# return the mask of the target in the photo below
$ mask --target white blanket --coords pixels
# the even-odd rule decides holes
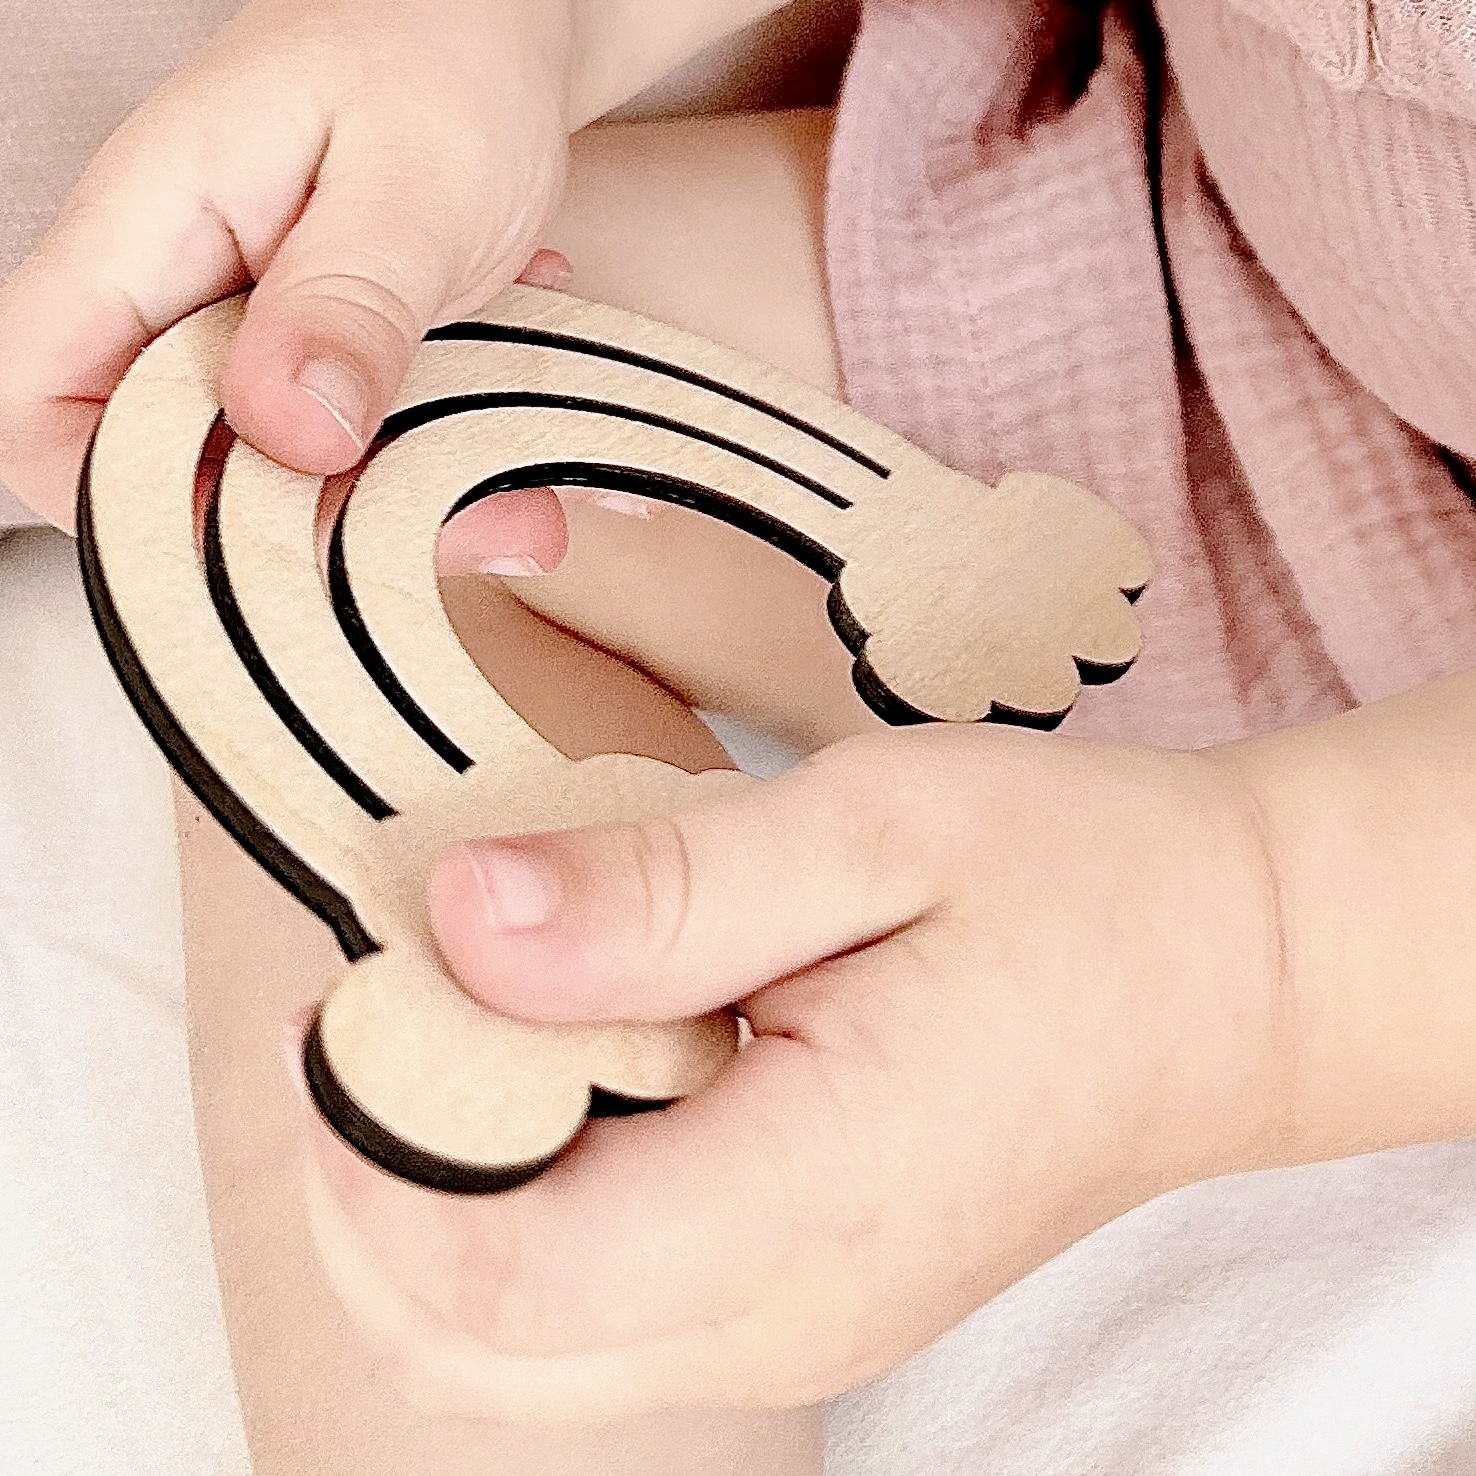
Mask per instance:
[[[4,486],[0,486],[0,535],[12,527],[33,525],[41,521],[27,508]]]
[[[12,1476],[235,1476],[248,1470],[213,1273],[189,1093],[172,817],[165,770],[106,669],[81,597],[72,543],[47,529],[0,535],[0,1203],[0,1470]]]

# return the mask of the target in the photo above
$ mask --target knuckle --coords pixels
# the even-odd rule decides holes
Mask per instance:
[[[959,884],[961,876],[958,861],[972,846],[963,817],[972,811],[959,803],[965,778],[955,761],[958,734],[941,725],[847,738],[805,761],[814,766],[810,780],[821,787],[821,802],[856,879],[874,895],[894,898],[898,904],[921,912]]]
[[[339,337],[347,337],[350,347],[370,365],[386,359],[399,364],[418,341],[434,312],[424,289],[413,286],[406,273],[384,258],[358,269],[349,262],[334,271],[313,272],[296,277],[284,292],[301,304],[311,304],[310,317],[319,318]]]
[[[664,817],[620,828],[617,860],[630,881],[633,931],[639,946],[643,968],[664,963],[675,957],[688,930],[692,907],[694,883],[692,856],[685,832],[676,818]]]
[[[824,803],[840,833],[843,850],[866,883],[884,885],[916,864],[918,835],[914,814],[920,798],[917,772],[898,754],[896,742],[889,736],[867,735],[846,740],[816,756],[819,761],[816,777],[825,787]]]

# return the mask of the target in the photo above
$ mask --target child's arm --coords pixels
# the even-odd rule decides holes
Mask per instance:
[[[573,0],[574,39],[569,98],[569,119],[571,132],[612,111],[721,39],[731,35],[761,17],[780,9],[788,0]]]
[[[1286,1109],[1272,1153],[1276,1161],[1299,1162],[1476,1134],[1476,672],[1421,687],[1324,724],[1225,748],[1212,761],[1245,779],[1256,804],[1276,890],[1282,945],[1277,976],[1286,1042]]]
[[[777,7],[772,0],[274,0],[251,0],[202,54],[142,106],[105,144],[37,251],[0,288],[0,480],[47,517],[68,527],[82,454],[103,402],[135,354],[164,327],[201,305],[256,281],[258,289],[227,369],[224,403],[236,428],[277,459],[311,472],[343,470],[377,425],[424,330],[433,322],[481,304],[521,271],[560,192],[566,135],[710,41]]]

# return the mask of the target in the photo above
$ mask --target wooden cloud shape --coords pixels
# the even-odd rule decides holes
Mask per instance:
[[[180,775],[252,856],[332,928],[350,965],[308,1035],[305,1065],[317,1107],[343,1137],[389,1172],[444,1191],[491,1192],[525,1182],[559,1155],[589,1115],[655,1107],[702,1087],[737,1049],[735,1020],[725,1013],[675,1025],[544,1026],[513,1021],[474,1005],[445,973],[427,925],[424,883],[435,860],[454,840],[664,814],[747,779],[727,772],[693,776],[650,759],[610,754],[571,762],[526,725],[479,673],[450,625],[436,587],[435,548],[444,521],[483,497],[538,485],[588,485],[683,504],[751,532],[832,580],[831,620],[854,654],[857,691],[888,721],[1001,719],[1050,726],[1071,707],[1082,682],[1119,675],[1138,652],[1139,628],[1129,603],[1150,577],[1146,546],[1128,523],[1090,494],[1051,477],[1013,474],[992,489],[955,473],[821,393],[708,342],[624,312],[518,286],[476,318],[432,331],[372,449],[351,476],[328,481],[288,471],[234,438],[221,413],[217,384],[245,299],[227,299],[182,321],[143,352],[105,408],[83,475],[78,512],[80,559],[95,622],[128,695]],[[331,520],[326,576],[316,553],[319,517]]]

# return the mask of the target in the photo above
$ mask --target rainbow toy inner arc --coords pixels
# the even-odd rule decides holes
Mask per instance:
[[[374,446],[352,477],[328,483],[283,469],[231,435],[215,387],[244,299],[228,299],[183,321],[144,352],[107,405],[78,495],[80,559],[95,620],[123,686],[178,773],[251,855],[332,929],[351,967],[326,1000],[307,1042],[308,1078],[321,1113],[358,1150],[394,1174],[441,1190],[478,1193],[510,1188],[546,1168],[592,1114],[645,1110],[701,1088],[736,1050],[735,1021],[721,1014],[673,1026],[546,1027],[511,1021],[475,1006],[444,973],[425,921],[423,886],[433,862],[455,839],[663,814],[746,780],[727,772],[696,776],[632,755],[567,760],[527,726],[480,675],[445,616],[435,580],[435,544],[444,521],[481,498],[532,486],[595,486],[685,505],[749,531],[832,581],[831,620],[853,654],[857,691],[886,720],[1059,722],[1085,682],[1115,678],[1137,655],[1140,631],[1129,603],[1150,576],[1145,544],[1118,514],[1076,486],[1020,473],[991,488],[961,476],[820,393],[707,342],[626,313],[520,286],[479,316],[432,332]],[[331,518],[325,576],[316,551],[320,514]]]

